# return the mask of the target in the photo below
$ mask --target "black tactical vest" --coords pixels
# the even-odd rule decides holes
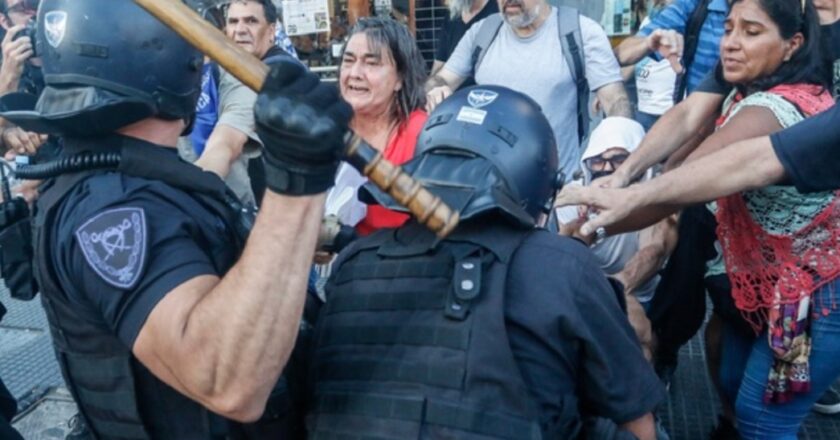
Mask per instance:
[[[541,439],[536,403],[530,396],[510,348],[505,325],[504,303],[508,265],[515,250],[530,233],[498,226],[471,232],[465,227],[443,242],[415,223],[400,229],[381,231],[346,248],[327,287],[328,298],[320,316],[315,338],[311,372],[313,401],[306,423],[311,439],[408,439],[431,438],[483,439]]]
[[[78,183],[91,176],[92,171],[58,176],[39,200],[33,228],[36,256],[34,271],[41,288],[41,297],[49,322],[57,358],[65,381],[93,435],[100,439],[150,439],[139,409],[136,368],[141,368],[129,350],[94,313],[69,301],[51,269],[50,248],[55,217],[62,200]],[[179,162],[155,149],[132,145],[122,149],[123,161],[118,171],[138,177],[160,180],[192,193],[198,201],[221,219],[230,231],[243,231],[239,217],[231,205],[230,194],[220,179],[184,162]],[[274,438],[276,434],[262,435],[269,430],[257,425],[237,425],[211,413],[173,390],[162,402],[155,402],[152,410],[163,413],[152,416],[169,418],[175,424],[187,411],[200,412],[199,417],[191,417],[205,421],[201,426],[195,426],[190,438],[203,439],[248,438]],[[289,414],[288,394],[269,401],[263,419],[270,423]],[[220,260],[222,252],[208,250],[207,254],[220,273],[227,272],[231,263]],[[238,254],[244,246],[246,236],[238,234],[231,245],[236,247]]]

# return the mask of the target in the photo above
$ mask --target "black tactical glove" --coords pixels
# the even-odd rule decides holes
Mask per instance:
[[[274,192],[290,195],[309,195],[323,192],[333,185],[336,171],[345,148],[344,139],[352,113],[350,106],[340,98],[336,85],[321,83],[317,75],[308,71],[297,62],[284,61],[273,65],[258,97],[255,107],[256,130],[264,146],[263,159],[265,164],[266,184]]]

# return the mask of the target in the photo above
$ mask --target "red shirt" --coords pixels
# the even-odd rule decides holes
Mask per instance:
[[[419,134],[428,116],[426,112],[421,110],[416,110],[411,113],[406,121],[398,127],[396,133],[390,140],[383,154],[386,159],[397,165],[401,165],[413,158]],[[361,236],[366,236],[382,228],[395,228],[404,224],[408,220],[409,215],[393,211],[378,205],[369,205],[367,209],[367,215],[356,226],[356,230]]]

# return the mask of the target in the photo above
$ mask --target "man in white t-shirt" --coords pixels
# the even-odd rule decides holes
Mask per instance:
[[[445,65],[427,82],[428,100],[427,110],[431,110],[469,77],[474,77],[478,85],[501,85],[526,94],[540,105],[550,122],[557,140],[561,168],[569,180],[579,167],[581,151],[578,138],[576,86],[569,66],[563,54],[559,36],[557,10],[544,0],[498,0],[504,23],[493,41],[488,47],[477,71],[473,73],[473,53],[481,23],[477,23],[468,30]],[[585,66],[585,76],[607,116],[623,116],[633,119],[633,109],[623,85],[618,65],[603,28],[591,19],[580,16],[580,26]]]
[[[638,109],[636,120],[642,124],[647,133],[660,116],[674,106],[674,94],[677,75],[670,60],[666,58],[657,61],[651,57],[645,57],[635,65],[635,77],[638,100]],[[650,17],[646,17],[640,27],[644,27],[650,23]]]

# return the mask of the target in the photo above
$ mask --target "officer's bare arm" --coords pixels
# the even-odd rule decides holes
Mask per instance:
[[[596,92],[598,99],[607,116],[622,116],[628,118],[634,118],[634,109],[622,82],[615,82],[599,88]]]
[[[645,137],[639,147],[614,174],[615,178],[621,180],[622,187],[639,176],[652,166],[662,161],[692,139],[700,129],[704,128],[709,120],[713,119],[718,112],[724,96],[710,93],[694,92],[679,104],[664,114],[651,129]]]
[[[262,201],[261,209],[239,261],[220,279],[215,276],[199,276],[182,284],[166,295],[150,313],[133,346],[133,352],[156,376],[214,412],[235,420],[252,421],[259,417],[295,343],[305,298],[307,281],[324,209],[325,193],[332,182],[338,165],[336,159],[345,148],[343,140],[352,114],[350,106],[340,98],[336,87],[324,83],[298,63],[289,61],[273,64],[253,109],[257,133],[264,144],[263,153],[268,191]],[[166,145],[175,145],[180,130],[171,134]],[[143,130],[148,135],[161,130]]]
[[[308,276],[326,196],[304,197],[285,196],[267,191],[253,230],[240,260],[223,278],[201,276],[184,283],[165,296],[150,314],[133,347],[133,352],[157,377],[214,412],[238,421],[254,421],[261,415],[268,397],[282,370],[294,345],[302,312]]]
[[[205,170],[213,172],[225,179],[230,171],[231,166],[239,157],[242,153],[245,145],[249,139],[247,135],[241,131],[223,123],[219,123],[214,129],[205,146],[205,148],[201,156],[194,164]]]

